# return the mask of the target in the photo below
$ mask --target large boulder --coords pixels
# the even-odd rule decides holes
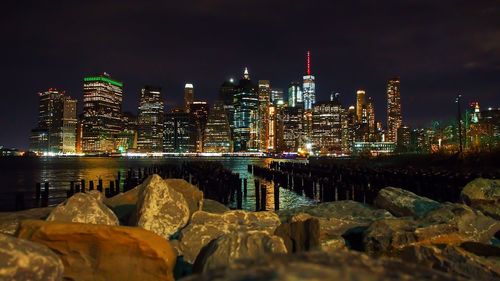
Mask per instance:
[[[419,196],[409,191],[403,189],[391,187],[387,187],[380,190],[374,201],[374,205],[379,208],[387,210],[394,215],[398,217],[411,216],[417,218],[423,217],[427,213],[440,207],[440,203],[437,202],[428,198]]]
[[[21,223],[18,236],[46,246],[55,252],[62,259],[64,266],[64,279],[83,281],[88,280],[173,280],[172,271],[176,261],[176,256],[168,241],[152,232],[139,228],[103,225],[26,220]]]
[[[318,249],[320,245],[320,224],[318,219],[307,214],[299,214],[291,217],[287,222],[283,223],[275,230],[275,234],[283,239],[283,240],[289,253],[296,252],[307,251],[309,250]]]
[[[461,192],[462,200],[468,205],[479,210],[488,215],[500,221],[500,180],[493,180],[481,178],[477,178],[466,185]]]
[[[243,258],[256,259],[269,254],[278,253],[287,253],[287,250],[282,239],[277,236],[270,235],[264,232],[233,232],[224,235],[212,241],[206,246],[201,251],[197,257],[193,267],[193,272],[204,272],[218,268],[224,267],[233,263],[237,260]]]
[[[138,198],[136,209],[136,225],[153,232],[168,239],[171,236],[187,225],[190,219],[191,210],[188,202],[182,193],[177,191],[158,175],[152,175],[143,182],[143,189]]]
[[[188,277],[182,281],[207,281],[211,280],[226,281],[271,281],[284,280],[291,281],[295,280],[314,281],[320,280],[367,281],[389,281],[412,280],[423,280],[458,281],[463,279],[425,267],[420,266],[395,259],[382,258],[378,259],[372,259],[366,255],[351,251],[336,251],[332,252],[316,251],[298,253],[293,255],[275,254],[252,259],[239,260],[229,265],[225,268],[220,268]]]
[[[14,212],[0,212],[0,233],[14,235],[18,228],[19,224],[22,220],[30,219],[45,220],[55,207],[46,207],[44,208],[37,208]]]
[[[200,251],[204,247],[211,241],[225,234],[238,231],[263,231],[272,235],[280,223],[278,216],[272,212],[249,212],[238,210],[226,212],[222,214],[217,214],[200,211],[195,212],[188,226],[182,230],[180,234],[178,247],[179,255],[183,256],[185,261],[192,264]]]
[[[364,238],[365,250],[372,255],[391,254],[405,247],[412,245],[426,245],[439,244],[458,245],[464,242],[472,242],[489,243],[498,231],[500,231],[500,222],[484,215],[480,212],[465,205],[459,204],[445,203],[441,208],[431,211],[420,220],[414,220],[408,217],[404,218],[379,220],[371,224],[369,228],[365,231]]]
[[[345,247],[347,243],[350,248],[361,248],[359,244],[363,244],[361,236],[364,230],[374,221],[382,219],[394,218],[388,211],[374,208],[365,204],[349,200],[341,201],[322,203],[312,206],[308,206],[285,210],[278,212],[281,220],[284,224],[289,221],[295,216],[296,219],[301,216],[309,215],[312,218],[319,220],[319,238],[320,248],[324,250],[332,250]]]
[[[203,211],[211,213],[218,213],[220,214],[230,210],[228,207],[214,200],[209,199],[205,199],[203,200],[202,211]]]
[[[74,222],[93,224],[119,225],[119,221],[115,214],[105,205],[101,202],[97,196],[91,194],[81,193],[77,193],[69,198],[64,202],[58,205],[50,214],[47,218],[47,221]]]
[[[23,239],[19,239],[11,236],[0,234],[0,280],[18,280],[47,281],[57,281],[62,280],[64,268],[62,263],[58,256],[46,247]]]
[[[183,179],[165,179],[164,181],[168,187],[173,189],[182,194],[188,205],[189,206],[190,216],[195,212],[201,210],[203,202],[203,192],[201,191],[195,186]]]
[[[466,245],[464,247],[440,244],[441,245],[429,245],[409,246],[401,250],[399,257],[404,261],[412,263],[419,264],[466,278],[470,280],[500,280],[500,248],[489,245]],[[477,247],[487,250],[484,257],[480,255],[467,251],[467,248],[472,248]]]

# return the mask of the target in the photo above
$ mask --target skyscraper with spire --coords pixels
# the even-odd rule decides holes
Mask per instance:
[[[312,109],[313,104],[316,102],[315,81],[315,77],[311,74],[311,58],[310,51],[307,51],[306,64],[306,75],[303,76],[303,97],[304,107],[307,111],[308,110]]]

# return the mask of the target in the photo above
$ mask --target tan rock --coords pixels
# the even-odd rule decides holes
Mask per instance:
[[[37,208],[20,211],[14,212],[0,212],[0,233],[14,235],[19,225],[22,220],[30,219],[45,220],[55,207],[46,207],[44,208]]]
[[[421,218],[431,211],[440,208],[441,204],[435,201],[425,197],[419,196],[409,191],[400,188],[386,187],[379,191],[374,201],[374,205],[379,208],[387,210],[394,215],[399,217],[410,216],[417,218]]]
[[[188,204],[190,213],[190,217],[195,212],[201,210],[203,202],[203,192],[201,191],[195,186],[183,179],[164,179],[165,182],[168,188],[172,188],[183,195],[185,200]]]
[[[481,211],[485,214],[494,218],[500,221],[500,180],[492,180],[481,178],[477,178],[466,185],[461,192],[461,196],[466,204]]]
[[[214,200],[208,199],[204,199],[203,202],[202,211],[203,211],[211,213],[218,213],[220,214],[230,210],[229,208],[222,204]]]
[[[49,222],[43,221],[25,220],[21,224],[18,236],[44,245],[54,251],[62,259],[64,266],[64,279],[83,281],[95,280],[174,280],[172,271],[176,261],[176,255],[169,243],[163,238],[149,231],[139,228],[89,224]]]

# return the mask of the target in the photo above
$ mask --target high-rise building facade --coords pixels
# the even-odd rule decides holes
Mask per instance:
[[[193,121],[195,122],[196,130],[196,152],[203,152],[204,133],[209,113],[209,107],[207,101],[192,101],[189,105],[189,112],[193,117]]]
[[[361,90],[357,90],[356,95],[356,114],[358,122],[359,123],[363,123],[363,117],[367,115],[365,114],[363,114],[363,110],[366,110],[366,101],[365,97],[366,93],[365,90],[359,89]]]
[[[104,73],[99,75],[86,77],[84,78],[83,117],[83,151],[87,153],[106,153],[119,151],[115,144],[114,136],[122,130],[122,105],[123,83],[111,78],[109,74]]]
[[[304,116],[304,109],[300,107],[284,107],[281,112],[282,132],[282,137],[283,139],[280,151],[285,152],[296,152],[302,147],[304,143],[303,138],[304,126],[303,122]]]
[[[306,75],[303,76],[303,95],[304,107],[306,110],[310,110],[316,101],[316,100],[315,77],[311,74],[311,62],[310,53],[308,50],[307,55]]]
[[[330,101],[320,102],[316,103],[313,107],[312,114],[312,143],[315,150],[322,154],[341,153],[342,149],[342,120],[343,110],[340,102],[340,98],[339,94],[336,94],[331,97]]]
[[[211,109],[208,115],[207,123],[205,128],[204,137],[203,148],[203,152],[212,153],[228,153],[233,151],[233,147],[231,137],[231,132],[228,117],[225,110],[223,102],[216,102]]]
[[[189,83],[186,83],[184,89],[184,107],[187,113],[188,111],[189,113],[189,106],[194,100],[194,88],[193,84]]]
[[[343,153],[348,154],[352,153],[356,135],[357,117],[356,110],[354,106],[350,106],[346,112],[345,110],[344,117],[342,120],[342,149]]]
[[[397,142],[397,132],[398,128],[402,126],[402,114],[401,110],[400,87],[400,78],[393,78],[388,81],[387,90],[387,130],[386,141],[391,142]]]
[[[369,141],[377,141],[377,130],[375,116],[375,109],[373,101],[374,100],[370,97],[369,96],[366,105],[367,117],[368,125],[369,137]]]
[[[279,88],[272,88],[271,91],[271,103],[275,105],[280,105],[284,104],[284,93],[283,89]]]
[[[162,152],[163,150],[164,106],[161,94],[161,87],[147,86],[141,90],[140,95],[138,112],[138,127],[137,125],[138,135],[137,148],[139,152]]]
[[[270,80],[259,80],[258,83],[259,112],[257,120],[257,124],[259,137],[258,144],[258,151],[264,152],[267,151],[268,138],[269,134],[268,129],[269,129],[268,124],[269,119],[268,112],[268,107],[272,104],[270,103],[271,91]]]
[[[171,153],[192,153],[196,152],[196,141],[197,131],[193,115],[188,113],[183,110],[174,110],[170,113],[165,114],[164,139],[164,152]]]
[[[65,95],[66,92],[51,88],[46,91],[39,93],[40,100],[39,105],[38,123],[36,128],[32,130],[30,138],[30,149],[38,153],[76,153],[76,126],[77,122],[76,113],[76,107],[77,101]]]
[[[227,116],[230,128],[231,138],[233,137],[234,125],[234,98],[237,91],[237,86],[233,78],[230,78],[223,83],[220,87],[219,92],[219,99],[222,103]]]
[[[259,106],[258,108],[259,100],[257,90],[257,86],[253,84],[250,78],[249,73],[247,68],[245,68],[244,74],[237,87],[237,91],[234,97],[234,127],[233,131],[234,149],[235,152],[244,151],[257,151],[259,147],[258,128],[258,124],[257,120],[259,111]]]
[[[292,82],[289,87],[288,90],[288,106],[290,107],[303,106],[303,94],[300,83],[298,82]]]

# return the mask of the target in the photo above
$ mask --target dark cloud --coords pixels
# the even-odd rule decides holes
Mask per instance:
[[[411,125],[423,125],[434,119],[450,119],[454,113],[454,96],[460,92],[466,100],[479,100],[483,106],[499,106],[500,48],[500,4],[494,0],[446,0],[440,1],[418,0],[355,0],[351,1],[289,0],[263,0],[241,1],[219,0],[184,1],[123,1],[11,1],[4,3],[0,19],[2,99],[0,106],[0,145],[27,147],[29,131],[36,121],[37,92],[50,87],[66,89],[73,97],[82,98],[82,76],[104,71],[125,82],[125,110],[136,111],[139,88],[145,84],[162,85],[168,105],[179,104],[182,100],[182,88],[186,81],[194,82],[197,98],[212,101],[216,98],[219,84],[230,76],[239,77],[244,66],[248,66],[253,79],[270,79],[273,86],[284,88],[293,80],[300,80],[305,68],[305,50],[312,50],[313,71],[316,76],[319,99],[326,99],[332,91],[342,93],[344,104],[353,104],[355,90],[361,86],[375,99],[377,119],[385,120],[385,80],[394,75],[401,76],[404,120]]]

